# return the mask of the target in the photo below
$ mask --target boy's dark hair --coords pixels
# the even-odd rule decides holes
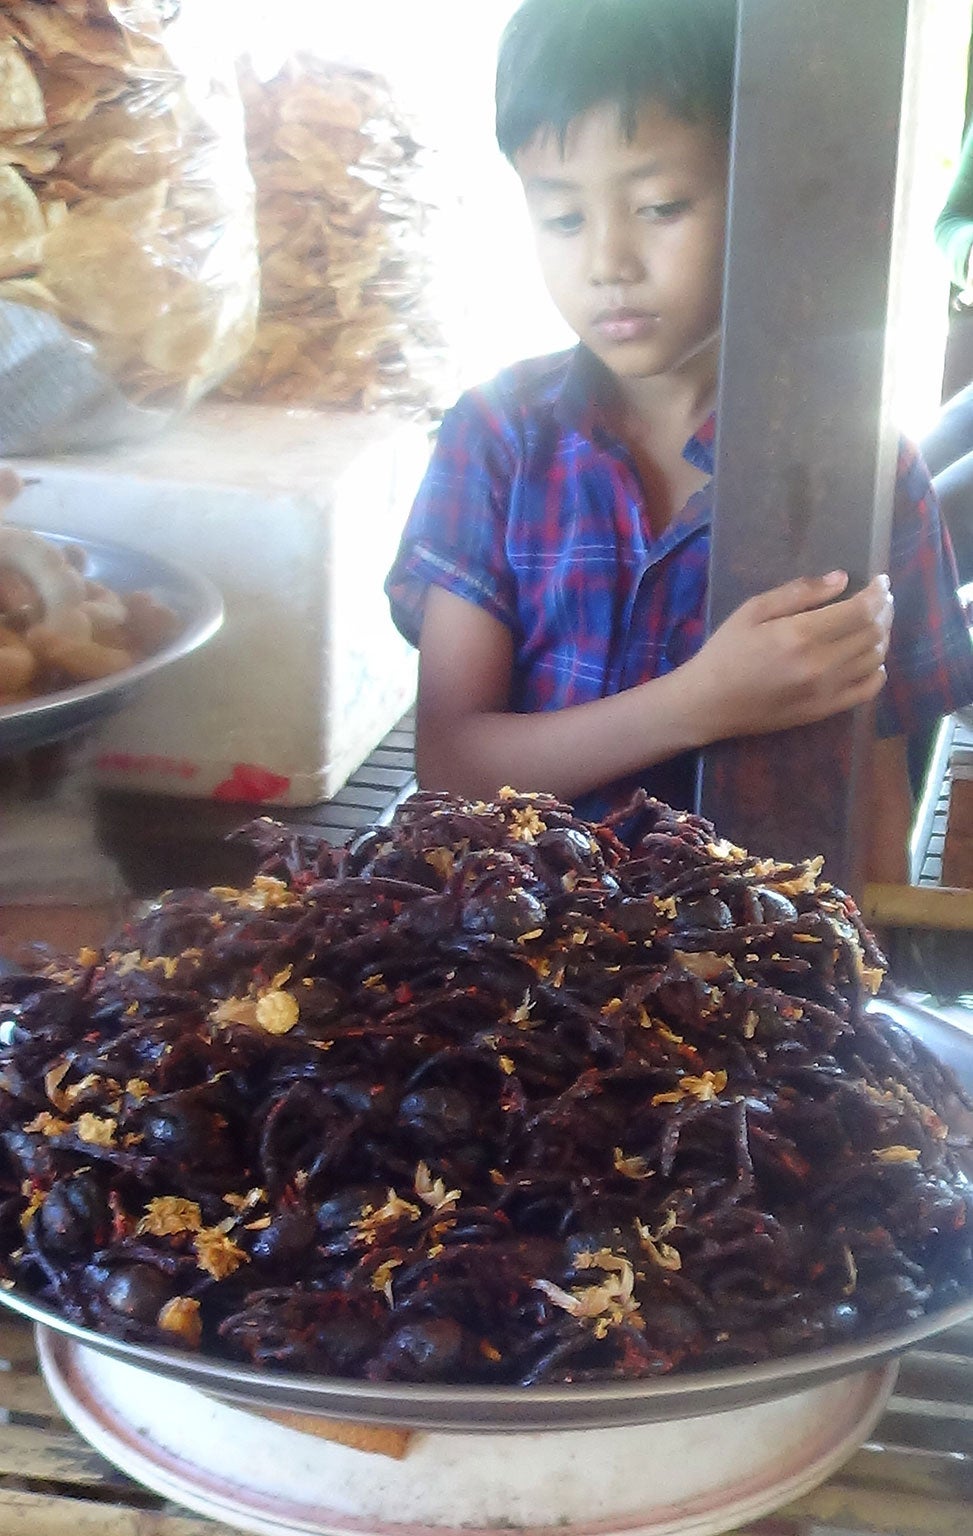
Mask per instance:
[[[499,53],[496,88],[496,131],[500,149],[510,160],[537,132],[554,131],[563,147],[570,122],[593,107],[615,103],[625,135],[633,135],[639,109],[649,100],[658,101],[674,115],[687,121],[709,121],[728,135],[732,109],[737,0],[525,0],[504,31]]]

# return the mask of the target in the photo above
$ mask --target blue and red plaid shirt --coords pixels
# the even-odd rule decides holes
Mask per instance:
[[[516,364],[485,386],[467,392],[447,414],[386,585],[395,624],[412,643],[418,644],[427,589],[438,585],[487,611],[513,632],[515,659],[509,708],[517,713],[553,710],[608,696],[673,670],[703,644],[710,547],[710,489],[696,493],[660,536],[653,536],[642,480],[628,451],[609,427],[605,401],[612,377],[584,347],[564,353]],[[896,604],[885,686],[878,704],[878,732],[885,736],[909,733],[973,700],[973,650],[956,592],[955,564],[927,471],[916,451],[905,444],[900,451],[889,572]],[[686,754],[578,800],[580,814],[597,815],[627,798],[636,782],[675,805],[692,805],[697,754]],[[686,459],[711,476],[714,468],[714,416],[684,449]]]

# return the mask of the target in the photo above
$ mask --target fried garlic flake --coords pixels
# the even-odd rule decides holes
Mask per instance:
[[[358,1228],[359,1240],[370,1245],[376,1243],[381,1228],[406,1219],[410,1221],[418,1220],[422,1213],[420,1207],[399,1197],[394,1189],[389,1189],[386,1203],[380,1208],[368,1211],[357,1224]]]
[[[394,1270],[402,1265],[403,1261],[397,1258],[390,1258],[382,1263],[372,1275],[371,1284],[374,1290],[383,1293],[390,1307],[394,1305],[394,1300],[392,1288],[392,1279]]]
[[[28,1203],[19,1219],[22,1230],[26,1232],[34,1216],[43,1204],[46,1198],[46,1192],[40,1189],[33,1189],[30,1193]]]
[[[673,1091],[654,1095],[651,1101],[653,1105],[678,1102],[685,1097],[693,1097],[702,1102],[712,1101],[727,1087],[727,1073],[722,1070],[715,1073],[708,1070],[697,1076],[687,1075],[681,1078],[677,1089]]]
[[[298,1022],[299,1016],[299,1008],[296,998],[290,993],[278,990],[271,990],[264,994],[256,1003],[255,1015],[258,1026],[271,1035],[283,1035],[293,1029]]]
[[[728,862],[739,862],[747,858],[746,850],[724,838],[720,838],[716,841],[706,844],[707,851],[713,858]]]
[[[114,963],[116,977],[123,977],[142,968],[142,955],[138,949],[110,956]]]
[[[728,1080],[726,1071],[722,1070],[714,1072],[706,1070],[700,1076],[687,1076],[682,1081],[683,1090],[701,1101],[709,1101],[715,1099],[717,1095],[725,1090]]]
[[[216,1280],[224,1279],[236,1271],[243,1263],[248,1262],[246,1254],[227,1235],[215,1228],[203,1228],[195,1234],[194,1243],[199,1267],[207,1272]]]
[[[511,812],[509,822],[510,835],[512,839],[524,842],[528,844],[533,844],[537,836],[547,830],[546,824],[532,805]]]
[[[24,1125],[24,1131],[30,1133],[40,1133],[50,1138],[62,1134],[67,1131],[70,1127],[68,1122],[53,1115],[48,1111],[42,1111],[29,1122]]]
[[[525,991],[519,1006],[510,1014],[510,1022],[520,1025],[528,1023],[533,1006],[534,1006],[529,988]]]
[[[443,1179],[439,1178],[433,1181],[426,1162],[420,1162],[417,1167],[414,1185],[416,1193],[420,1200],[435,1212],[439,1212],[453,1209],[457,1201],[461,1196],[461,1191],[457,1189],[447,1191]]]
[[[817,856],[797,866],[799,873],[791,873],[788,878],[783,878],[784,872],[789,866],[776,863],[772,861],[763,861],[754,867],[752,873],[764,876],[765,883],[770,889],[787,896],[814,892],[820,879],[824,861],[823,856]]]
[[[639,1156],[626,1156],[620,1147],[615,1147],[613,1159],[615,1170],[625,1177],[634,1180],[644,1180],[654,1176],[653,1171],[649,1169],[645,1159]]]
[[[735,969],[729,956],[721,955],[709,951],[689,952],[674,949],[673,958],[689,973],[706,982],[714,981],[726,976],[728,972],[735,973]]]
[[[170,980],[175,976],[179,962],[178,957],[166,956],[159,956],[146,963],[146,968],[156,968],[161,970],[165,979]]]
[[[864,988],[871,996],[875,996],[878,992],[884,978],[885,973],[882,968],[867,965],[860,949],[856,943],[855,952],[855,962],[859,977]]]
[[[571,1293],[546,1280],[534,1281],[534,1288],[543,1292],[555,1304],[579,1320],[592,1322],[596,1338],[604,1338],[610,1327],[626,1322],[640,1328],[645,1325],[639,1314],[639,1305],[634,1296],[634,1271],[629,1259],[601,1249],[598,1253],[580,1253],[574,1262],[579,1269],[599,1269],[607,1274],[605,1280],[597,1285],[575,1287]]]
[[[684,1042],[684,1038],[671,1030],[666,1024],[659,1020],[654,1020],[649,1018],[647,1025],[643,1027],[651,1027],[664,1039],[670,1043],[676,1045],[682,1045]]]
[[[177,1196],[156,1197],[147,1204],[146,1213],[140,1221],[137,1230],[140,1235],[166,1236],[184,1232],[199,1232],[202,1228],[202,1216],[199,1204]]]
[[[117,1127],[115,1121],[87,1112],[81,1115],[76,1123],[76,1129],[80,1139],[90,1144],[107,1147],[113,1144]]]
[[[901,1145],[893,1145],[888,1147],[875,1150],[873,1154],[876,1160],[888,1164],[916,1164],[920,1158],[920,1150]]]
[[[222,1197],[223,1201],[235,1211],[245,1214],[267,1199],[266,1191],[258,1187],[250,1189],[245,1195],[234,1192],[225,1193]]]
[[[435,847],[424,851],[422,856],[424,861],[445,881],[449,879],[453,873],[455,865],[454,855],[451,849],[444,847]]]
[[[636,1218],[635,1224],[643,1251],[662,1269],[674,1272],[682,1268],[682,1260],[679,1251],[673,1246],[663,1240],[677,1224],[674,1212],[670,1211],[658,1232],[653,1234],[649,1227]]]
[[[240,892],[237,899],[240,905],[258,910],[290,906],[301,899],[288,888],[286,884],[275,877],[257,875],[250,888]]]
[[[45,1073],[44,1080],[45,1091],[48,1099],[56,1108],[63,1111],[69,1107],[69,1101],[65,1095],[59,1091],[59,1085],[70,1070],[70,1062],[62,1061]]]
[[[259,1027],[257,1019],[256,1002],[251,999],[231,997],[218,1004],[211,1012],[210,1017],[216,1024],[238,1024],[253,1028]]]
[[[120,1091],[120,1086],[117,1081],[111,1078],[105,1078],[93,1073],[85,1076],[77,1083],[70,1086],[60,1092],[59,1097],[63,1102],[57,1103],[57,1107],[65,1110],[73,1108],[75,1104],[92,1090],[97,1089],[102,1096],[111,1097],[116,1096]]]
[[[157,1317],[157,1324],[160,1329],[178,1336],[192,1348],[198,1348],[201,1341],[202,1331],[199,1302],[192,1298],[177,1296],[164,1304]]]

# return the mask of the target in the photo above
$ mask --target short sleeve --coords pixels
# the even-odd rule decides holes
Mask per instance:
[[[506,552],[506,530],[518,455],[515,426],[483,389],[467,392],[444,417],[429,465],[404,530],[398,553],[385,585],[393,620],[400,631],[414,646],[418,644],[429,586],[440,586],[483,609],[512,630],[517,627],[515,585]]]
[[[888,680],[878,702],[877,728],[879,736],[907,735],[973,701],[973,648],[964,612],[957,595],[957,576],[952,550],[926,466],[914,447],[904,443],[900,450],[889,567],[895,610],[887,663]]]

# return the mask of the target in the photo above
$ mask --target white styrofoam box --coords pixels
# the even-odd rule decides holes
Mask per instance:
[[[197,797],[307,805],[333,795],[413,701],[416,657],[392,626],[382,586],[428,455],[428,432],[389,413],[357,414],[206,402],[159,439],[99,453],[17,461],[18,470],[37,479],[11,509],[11,518],[37,528],[122,543],[181,561],[210,577],[223,595],[227,615],[222,631],[199,651],[168,668],[100,729],[95,755],[99,777],[114,786]]]

